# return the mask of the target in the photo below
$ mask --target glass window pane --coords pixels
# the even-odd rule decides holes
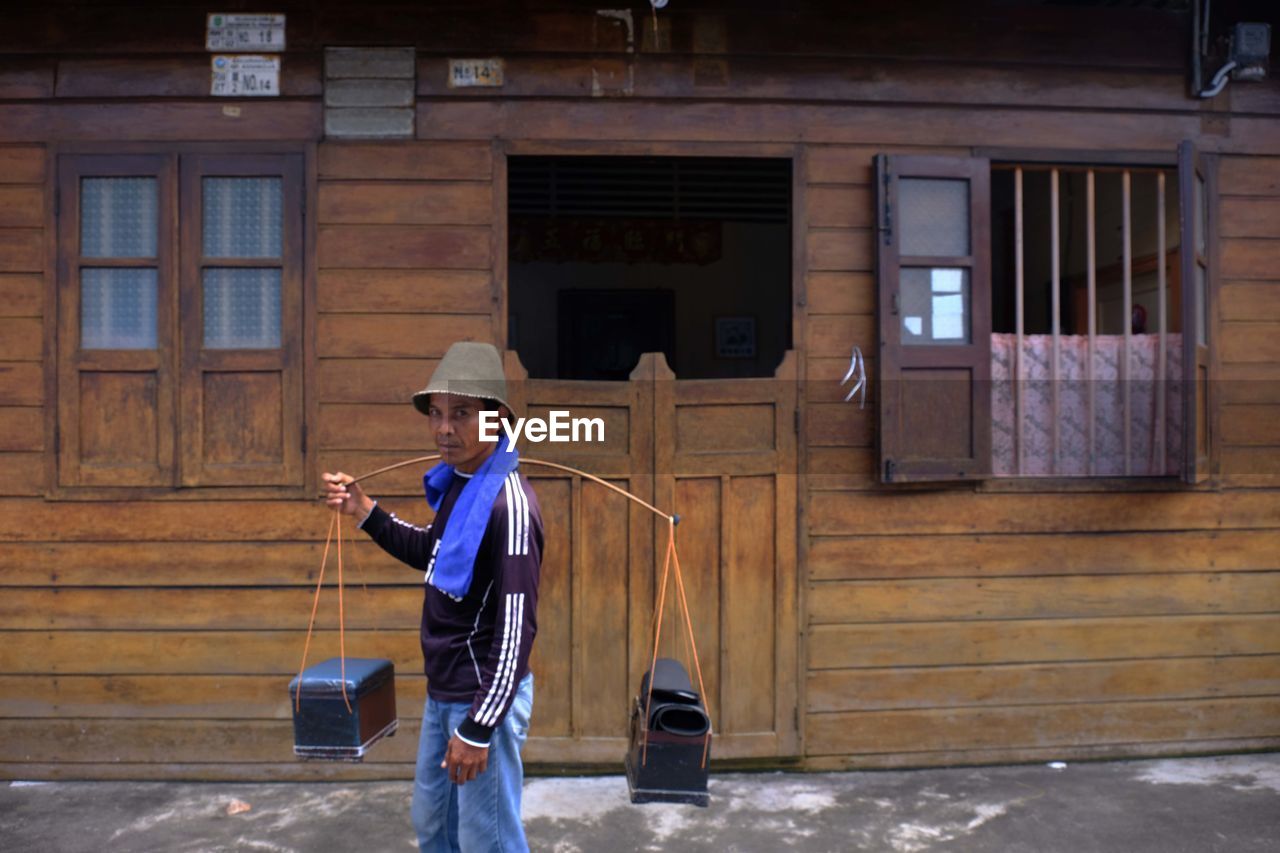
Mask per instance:
[[[152,177],[102,177],[81,179],[80,204],[80,254],[85,257],[148,258],[157,256],[158,192],[156,179]]]
[[[970,255],[969,186],[967,181],[947,179],[904,179],[899,180],[900,254],[906,256],[966,256]]]
[[[900,279],[900,313],[902,317],[902,343],[909,345],[961,345],[971,342],[969,270],[954,268],[902,268]]]
[[[282,180],[276,177],[238,178],[209,177],[202,180],[203,208],[203,253],[207,257],[246,258],[276,258],[281,256],[282,236]]]
[[[81,347],[85,349],[157,349],[157,271],[153,268],[86,268],[81,270]]]
[[[281,270],[277,268],[210,268],[203,271],[203,301],[204,347],[210,349],[252,349],[279,348],[281,338]]]

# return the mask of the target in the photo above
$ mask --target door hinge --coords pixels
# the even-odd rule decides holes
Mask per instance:
[[[53,204],[55,221],[60,217],[60,213],[61,191],[54,192]]]
[[[882,199],[880,228],[884,245],[889,247],[892,242],[892,233],[893,227],[892,218],[893,214],[890,199],[891,177],[887,162],[882,171]]]
[[[305,457],[307,450],[307,427],[304,425],[301,432],[301,454]]]
[[[885,482],[893,482],[894,480],[896,466],[892,459],[885,459],[885,465],[884,478]]]

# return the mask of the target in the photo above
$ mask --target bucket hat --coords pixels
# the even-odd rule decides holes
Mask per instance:
[[[431,394],[447,394],[494,400],[510,409],[507,399],[505,375],[500,354],[492,344],[478,342],[460,341],[452,344],[436,368],[425,387],[413,395],[412,402],[416,409],[425,415],[428,411]]]

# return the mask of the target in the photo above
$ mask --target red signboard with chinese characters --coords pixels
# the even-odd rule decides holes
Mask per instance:
[[[517,263],[538,262],[649,263],[675,264],[680,263],[707,264],[720,260],[722,248],[721,225],[720,221],[684,221],[637,219],[582,219],[576,218],[520,217],[512,219],[509,238],[512,261]]]

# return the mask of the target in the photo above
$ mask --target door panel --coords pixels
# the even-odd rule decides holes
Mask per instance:
[[[568,410],[573,417],[602,417],[606,423],[604,443],[520,444],[524,456],[578,467],[681,516],[677,538],[683,581],[716,737],[713,753],[718,758],[794,755],[798,750],[797,711],[795,357],[789,353],[773,379],[676,380],[661,353],[645,353],[627,382],[528,379],[514,351],[506,355],[511,399],[519,414],[546,417],[549,410]],[[540,498],[547,535],[539,609],[539,635],[533,657],[538,699],[527,757],[532,761],[617,763],[625,750],[629,707],[653,652],[653,619],[668,526],[651,512],[587,479],[532,464],[526,469]],[[691,651],[673,580],[667,590],[659,654],[691,662]]]

